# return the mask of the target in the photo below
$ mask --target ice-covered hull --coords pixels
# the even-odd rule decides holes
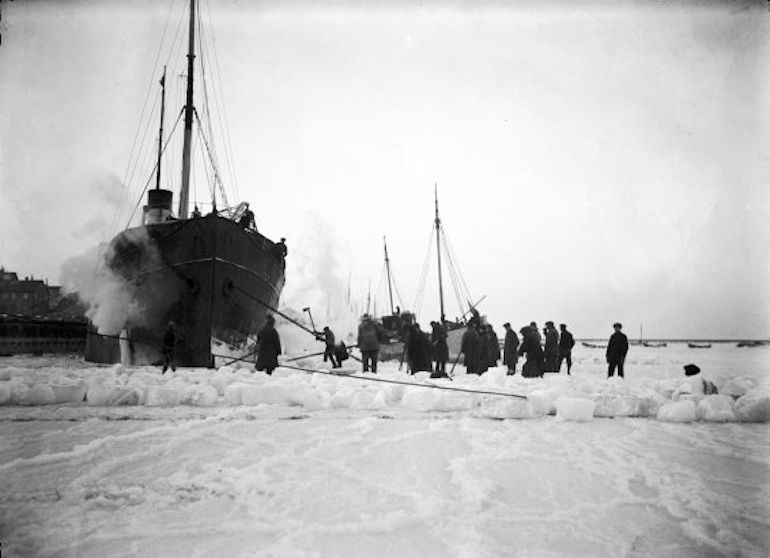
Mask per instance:
[[[118,235],[110,244],[107,264],[117,280],[125,282],[115,295],[121,297],[126,317],[120,334],[99,335],[93,327],[86,342],[86,360],[99,363],[131,362],[135,364],[154,364],[161,361],[164,332],[172,319],[177,325],[176,362],[178,366],[212,366],[217,356],[237,357],[247,355],[255,350],[256,333],[264,324],[269,307],[277,307],[284,280],[285,262],[273,242],[255,231],[247,230],[229,219],[213,215],[174,221],[129,229]]]

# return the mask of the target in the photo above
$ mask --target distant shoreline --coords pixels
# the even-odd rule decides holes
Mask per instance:
[[[716,339],[694,338],[673,339],[671,338],[645,338],[642,342],[654,343],[658,342],[679,343],[762,343],[770,345],[770,340],[766,339]],[[576,338],[575,341],[586,342],[606,342],[609,337],[609,335],[605,337],[595,338]],[[629,342],[639,344],[640,340],[629,337]]]

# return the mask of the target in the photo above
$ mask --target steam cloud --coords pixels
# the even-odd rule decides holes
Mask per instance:
[[[159,312],[165,312],[168,306],[162,307],[153,304],[151,308],[140,302],[135,284],[111,269],[108,265],[115,255],[113,245],[100,244],[91,248],[81,255],[68,259],[62,264],[61,273],[62,286],[69,292],[75,292],[87,307],[86,315],[94,324],[100,334],[117,335],[128,324],[135,326],[146,325]],[[161,261],[158,251],[145,229],[140,227],[128,230],[124,233],[126,240],[135,244],[143,251],[143,260],[147,266],[157,267]],[[168,297],[156,296],[157,301],[165,299],[170,302]],[[156,293],[161,294],[165,289],[157,289]]]
[[[317,330],[329,325],[338,340],[355,343],[355,336],[357,329],[357,317],[348,305],[346,275],[341,272],[337,256],[339,249],[330,226],[316,214],[310,214],[305,220],[308,225],[305,235],[289,246],[289,257],[287,261],[287,283],[282,299],[281,311],[312,329],[308,314],[302,310],[309,306]],[[304,351],[315,352],[322,350],[322,346],[309,335],[280,317],[275,317],[285,354],[298,354]]]

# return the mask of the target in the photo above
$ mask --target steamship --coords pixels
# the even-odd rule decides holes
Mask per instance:
[[[196,16],[196,2],[190,0],[187,65],[186,103],[180,115],[184,117],[181,184],[176,214],[172,190],[161,188],[161,157],[163,153],[163,123],[165,107],[165,70],[161,85],[161,122],[158,143],[158,160],[155,170],[155,188],[149,190],[140,226],[128,228],[112,239],[105,252],[105,268],[110,277],[123,283],[113,302],[123,308],[124,322],[106,331],[95,323],[89,324],[85,355],[87,361],[101,363],[157,364],[163,357],[164,334],[172,321],[175,327],[175,358],[177,366],[214,367],[225,359],[254,359],[257,351],[256,336],[271,308],[277,307],[284,283],[286,250],[283,241],[276,243],[258,232],[248,218],[248,203],[217,212],[216,198],[212,199],[212,210],[203,215],[196,209],[191,213],[188,206],[193,123],[199,118],[193,105]]]

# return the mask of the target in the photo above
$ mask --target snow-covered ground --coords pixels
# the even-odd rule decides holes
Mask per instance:
[[[0,539],[4,556],[717,556],[769,556],[770,541],[770,347],[740,348],[726,344],[700,350],[676,343],[664,348],[631,347],[624,380],[606,380],[603,350],[576,347],[573,376],[549,375],[543,380],[505,377],[502,367],[480,378],[466,377],[460,365],[454,382],[432,382],[451,387],[528,395],[526,399],[387,384],[280,369],[272,378],[239,366],[220,370],[184,369],[161,376],[158,369],[119,366],[95,367],[75,359],[36,357],[0,358]],[[720,396],[703,397],[681,370],[692,361],[720,388]],[[423,375],[410,379],[392,362],[381,364],[379,378],[427,383]],[[322,368],[319,356],[292,363],[306,368]]]

